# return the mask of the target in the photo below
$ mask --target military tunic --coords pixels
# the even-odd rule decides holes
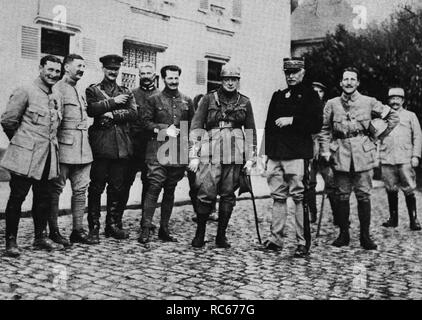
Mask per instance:
[[[82,223],[82,218],[84,214],[86,202],[86,193],[90,180],[90,175],[91,165],[93,158],[92,152],[88,138],[88,124],[87,105],[84,96],[78,91],[75,81],[66,76],[53,87],[62,94],[64,100],[63,111],[63,119],[59,128],[58,134],[60,163],[60,174],[58,178],[53,181],[51,205],[50,226],[50,231],[58,228],[57,223],[57,219],[59,208],[59,198],[66,184],[67,179],[70,179],[72,188],[71,204],[74,221],[74,230],[80,230],[83,228]]]
[[[256,156],[256,129],[252,106],[249,98],[237,92],[229,95],[221,87],[218,91],[212,92],[204,96],[192,121],[191,130],[191,145],[190,159],[201,158],[200,166],[196,177],[198,192],[197,198],[198,202],[198,207],[210,213],[218,195],[220,195],[220,206],[227,206],[230,213],[236,203],[236,197],[234,193],[239,187],[239,175],[246,161],[254,161]]]
[[[311,88],[301,83],[283,90],[275,92],[270,103],[265,128],[265,153],[268,157],[267,170],[267,180],[274,202],[271,232],[266,242],[267,246],[272,244],[282,248],[283,242],[283,232],[287,219],[287,198],[292,197],[296,205],[295,212],[295,221],[296,237],[299,245],[305,246],[310,241],[305,234],[305,227],[310,219],[305,220],[303,201],[308,188],[309,174],[309,160],[313,158],[313,142],[312,135],[317,133],[321,130],[322,122],[322,102],[317,93]],[[281,128],[275,124],[278,118],[293,118],[292,124]]]
[[[143,228],[151,228],[154,214],[161,190],[164,189],[163,199],[161,205],[161,215],[160,226],[162,230],[168,231],[168,226],[174,203],[174,195],[175,189],[179,181],[184,177],[184,173],[188,162],[188,145],[189,125],[194,113],[193,104],[191,99],[177,90],[173,91],[166,88],[163,91],[148,98],[145,108],[143,121],[150,136],[147,146],[146,157],[148,188],[145,197],[142,224]],[[167,137],[166,133],[166,129],[173,125],[181,131],[178,138]]]
[[[400,185],[407,196],[413,194],[416,187],[416,175],[410,161],[414,157],[421,159],[422,139],[422,133],[419,121],[414,113],[402,108],[397,111],[400,119],[399,125],[380,143],[380,157],[383,179],[388,192],[397,192]]]
[[[340,97],[329,100],[326,105],[324,112],[324,124],[320,136],[321,154],[323,155],[331,153],[334,161],[335,178],[340,194],[341,200],[348,200],[353,188],[359,200],[369,199],[372,186],[372,182],[373,168],[378,165],[377,147],[374,141],[370,137],[369,127],[370,121],[374,118],[382,118],[387,122],[388,127],[384,135],[387,135],[398,123],[399,119],[397,113],[389,107],[384,105],[375,99],[361,94],[357,91],[349,98],[344,94]]]
[[[136,121],[137,117],[137,108],[135,100],[130,90],[106,79],[100,83],[89,87],[86,91],[86,96],[88,105],[87,112],[89,116],[94,118],[94,122],[89,131],[89,139],[94,158],[91,171],[91,182],[88,191],[88,219],[90,230],[99,227],[99,221],[101,206],[101,196],[107,183],[108,217],[113,216],[118,224],[120,220],[125,206],[124,196],[126,189],[126,184],[129,168],[129,162],[130,158],[133,154],[133,146],[130,135],[130,123]],[[129,97],[125,104],[117,104],[113,98],[126,93]],[[105,116],[105,114],[112,112],[113,119]]]

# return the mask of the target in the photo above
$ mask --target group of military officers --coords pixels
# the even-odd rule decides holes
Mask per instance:
[[[31,187],[33,191],[34,248],[40,250],[60,250],[76,243],[93,245],[100,243],[101,196],[107,185],[107,208],[105,236],[121,240],[130,236],[123,227],[122,218],[135,177],[141,170],[142,190],[142,211],[141,230],[138,241],[143,244],[150,242],[154,226],[152,222],[159,196],[162,190],[161,215],[158,237],[163,241],[178,242],[168,229],[177,185],[189,169],[192,202],[196,216],[197,230],[191,245],[196,248],[204,247],[207,222],[219,197],[216,247],[229,248],[226,231],[236,203],[235,191],[239,188],[240,176],[251,172],[257,161],[257,142],[254,116],[250,100],[239,92],[240,68],[230,63],[222,67],[222,86],[194,102],[178,90],[182,69],[175,65],[167,65],[160,70],[165,87],[162,91],[157,90],[155,66],[149,62],[139,65],[140,87],[132,91],[116,84],[123,58],[117,55],[108,55],[100,58],[104,74],[102,82],[89,86],[82,95],[77,85],[86,70],[83,57],[72,53],[62,61],[54,56],[43,57],[40,62],[39,76],[32,84],[15,89],[0,122],[11,142],[0,164],[11,172],[10,195],[6,210],[6,255],[12,257],[20,256],[17,240],[21,207]],[[336,225],[340,228],[340,235],[333,245],[340,247],[349,245],[349,200],[352,190],[357,195],[360,224],[360,240],[362,247],[369,250],[378,248],[370,236],[372,172],[377,163],[379,147],[381,155],[382,171],[388,194],[390,218],[383,226],[395,228],[398,224],[398,186],[405,192],[412,230],[421,230],[416,217],[415,180],[414,167],[418,166],[422,147],[421,130],[416,116],[403,108],[404,90],[400,88],[390,90],[390,107],[359,93],[359,71],[353,68],[344,69],[340,84],[344,94],[325,103],[323,96],[325,86],[319,82],[308,87],[304,82],[305,64],[302,58],[285,58],[284,67],[288,88],[273,95],[269,108],[265,129],[265,143],[264,162],[273,201],[271,232],[264,244],[268,250],[282,250],[287,215],[287,197],[294,199],[297,246],[294,257],[307,257],[311,246],[310,223],[316,220],[315,190],[317,170],[323,174]],[[69,178],[72,190],[71,207],[73,219],[73,230],[69,240],[60,234],[58,223],[59,198]],[[86,201],[88,200],[88,233],[84,230],[83,223]],[[373,118],[381,119],[377,126]],[[90,127],[88,117],[94,118]]]

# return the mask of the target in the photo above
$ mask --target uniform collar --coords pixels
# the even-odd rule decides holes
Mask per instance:
[[[343,94],[342,92],[341,99],[346,102],[350,101],[354,102],[359,98],[361,94],[356,90],[351,96],[346,95],[343,91]]]
[[[34,84],[38,87],[44,92],[47,94],[50,94],[51,92],[51,87],[47,86],[43,80],[39,77],[34,81]]]
[[[74,80],[67,76],[64,76],[63,79],[64,82],[69,85],[73,87],[75,87],[77,85],[77,81]]]
[[[117,83],[116,82],[112,82],[105,78],[104,78],[102,82],[101,83],[101,87],[104,89],[113,89],[117,87]]]
[[[223,97],[223,99],[230,100],[234,99],[235,98],[237,99],[239,96],[239,92],[237,90],[232,93],[229,93],[226,91],[221,87],[220,87],[217,92],[220,97]]]
[[[166,87],[165,88],[162,92],[164,92],[162,93],[169,97],[174,98],[180,97],[180,92],[178,90],[174,91],[169,89]]]

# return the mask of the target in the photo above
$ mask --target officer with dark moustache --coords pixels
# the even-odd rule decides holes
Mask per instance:
[[[333,242],[333,246],[339,247],[348,246],[350,242],[349,226],[350,202],[351,191],[355,192],[358,204],[358,215],[360,223],[360,244],[366,250],[376,250],[377,246],[370,236],[371,208],[371,197],[373,170],[378,164],[378,159],[376,139],[382,141],[399,124],[399,117],[396,111],[373,98],[362,94],[357,90],[360,85],[360,73],[355,67],[348,67],[342,73],[340,83],[343,92],[340,96],[328,101],[324,110],[324,124],[320,135],[321,157],[328,163],[332,161],[334,165],[334,175],[335,183],[338,188],[337,219],[340,229],[340,233],[337,239]],[[385,130],[379,135],[374,136],[371,130],[372,119],[381,119],[386,122]]]
[[[130,158],[133,154],[133,147],[130,135],[130,123],[136,121],[138,115],[136,102],[133,95],[128,88],[119,86],[116,82],[123,58],[117,55],[108,55],[99,59],[103,65],[104,79],[100,83],[92,85],[86,90],[87,106],[87,115],[94,118],[94,123],[89,129],[89,139],[94,158],[91,171],[91,181],[88,191],[88,206],[89,242],[99,244],[99,237],[101,206],[101,196],[107,184],[107,211],[105,233],[106,237],[112,237],[116,239],[126,239],[130,236],[122,227],[123,208],[125,204],[126,178],[128,174]]]
[[[158,234],[159,239],[165,242],[177,242],[177,238],[170,234],[169,223],[173,209],[175,196],[175,190],[178,183],[184,176],[188,159],[188,132],[190,122],[194,114],[193,100],[179,91],[180,78],[182,71],[178,65],[167,65],[160,70],[165,86],[163,91],[148,98],[144,114],[145,129],[150,132],[151,137],[147,144],[146,163],[148,170],[148,188],[145,198],[141,226],[141,233],[138,241],[142,244],[150,243],[150,236],[153,218],[156,208],[160,192],[164,190],[161,208],[160,228]]]

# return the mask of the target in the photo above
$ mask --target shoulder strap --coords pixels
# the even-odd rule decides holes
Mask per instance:
[[[213,93],[215,101],[216,101],[217,107],[219,107],[220,109],[221,106],[219,97],[217,91],[214,91]]]
[[[101,89],[99,84],[95,86],[101,93],[105,98],[109,100],[112,99],[105,91]]]

